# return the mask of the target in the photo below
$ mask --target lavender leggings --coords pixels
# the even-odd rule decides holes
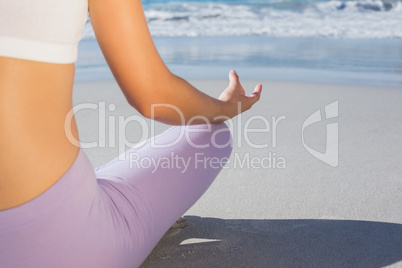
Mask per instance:
[[[176,220],[193,205],[208,188],[220,171],[225,161],[231,152],[231,135],[225,124],[184,127],[174,127],[152,139],[158,145],[170,145],[165,148],[154,148],[150,140],[125,153],[125,160],[115,159],[94,171],[87,157],[82,149],[71,167],[56,184],[38,197],[20,206],[0,212],[0,268],[36,267],[46,268],[53,267],[82,267],[91,268],[114,267],[118,268],[129,267],[138,267],[146,258],[163,235]]]

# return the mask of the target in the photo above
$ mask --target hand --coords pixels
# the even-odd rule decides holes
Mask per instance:
[[[229,73],[229,85],[221,94],[218,99],[223,102],[227,104],[228,108],[228,114],[231,118],[251,108],[260,98],[261,93],[262,89],[262,85],[260,84],[256,85],[254,91],[250,96],[246,96],[243,88],[239,81],[239,77],[235,71],[231,70]]]

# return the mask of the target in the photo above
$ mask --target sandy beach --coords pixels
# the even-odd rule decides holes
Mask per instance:
[[[264,85],[261,101],[251,110],[231,122],[233,128],[234,148],[230,161],[207,192],[185,215],[191,225],[179,230],[173,230],[164,237],[142,267],[365,267],[402,266],[402,182],[401,178],[402,124],[401,88],[298,83],[243,80],[245,90],[251,90],[257,82]],[[114,81],[75,83],[74,104],[96,104],[92,108],[82,109],[76,113],[81,139],[84,143],[98,142],[97,147],[84,149],[95,167],[118,155],[120,129],[116,128],[115,134],[103,131],[119,120],[109,121],[113,117],[122,116],[126,118],[139,114],[128,105]],[[191,83],[208,94],[216,97],[227,84],[224,80],[195,80]],[[144,125],[135,120],[125,126],[125,138],[134,144],[142,139]],[[336,162],[331,165],[316,157],[325,154],[328,136],[332,144],[327,151],[337,147]],[[321,111],[321,120],[310,124],[308,118],[317,111]],[[161,124],[155,124],[155,132],[159,133],[169,127]],[[105,126],[98,123],[100,115],[107,119]],[[311,151],[322,153],[312,155]],[[335,136],[334,125],[338,130]]]

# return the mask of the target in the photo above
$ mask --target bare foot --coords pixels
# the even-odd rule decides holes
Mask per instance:
[[[176,235],[177,234],[184,228],[190,225],[190,223],[183,217],[182,217],[176,221],[168,231],[167,234],[170,236]]]

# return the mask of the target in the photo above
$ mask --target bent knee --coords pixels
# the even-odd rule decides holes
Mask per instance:
[[[218,124],[193,125],[186,127],[186,131],[187,141],[190,145],[197,149],[205,149],[209,151],[214,155],[221,157],[229,157],[232,151],[233,144],[231,132],[227,125],[223,123]]]

